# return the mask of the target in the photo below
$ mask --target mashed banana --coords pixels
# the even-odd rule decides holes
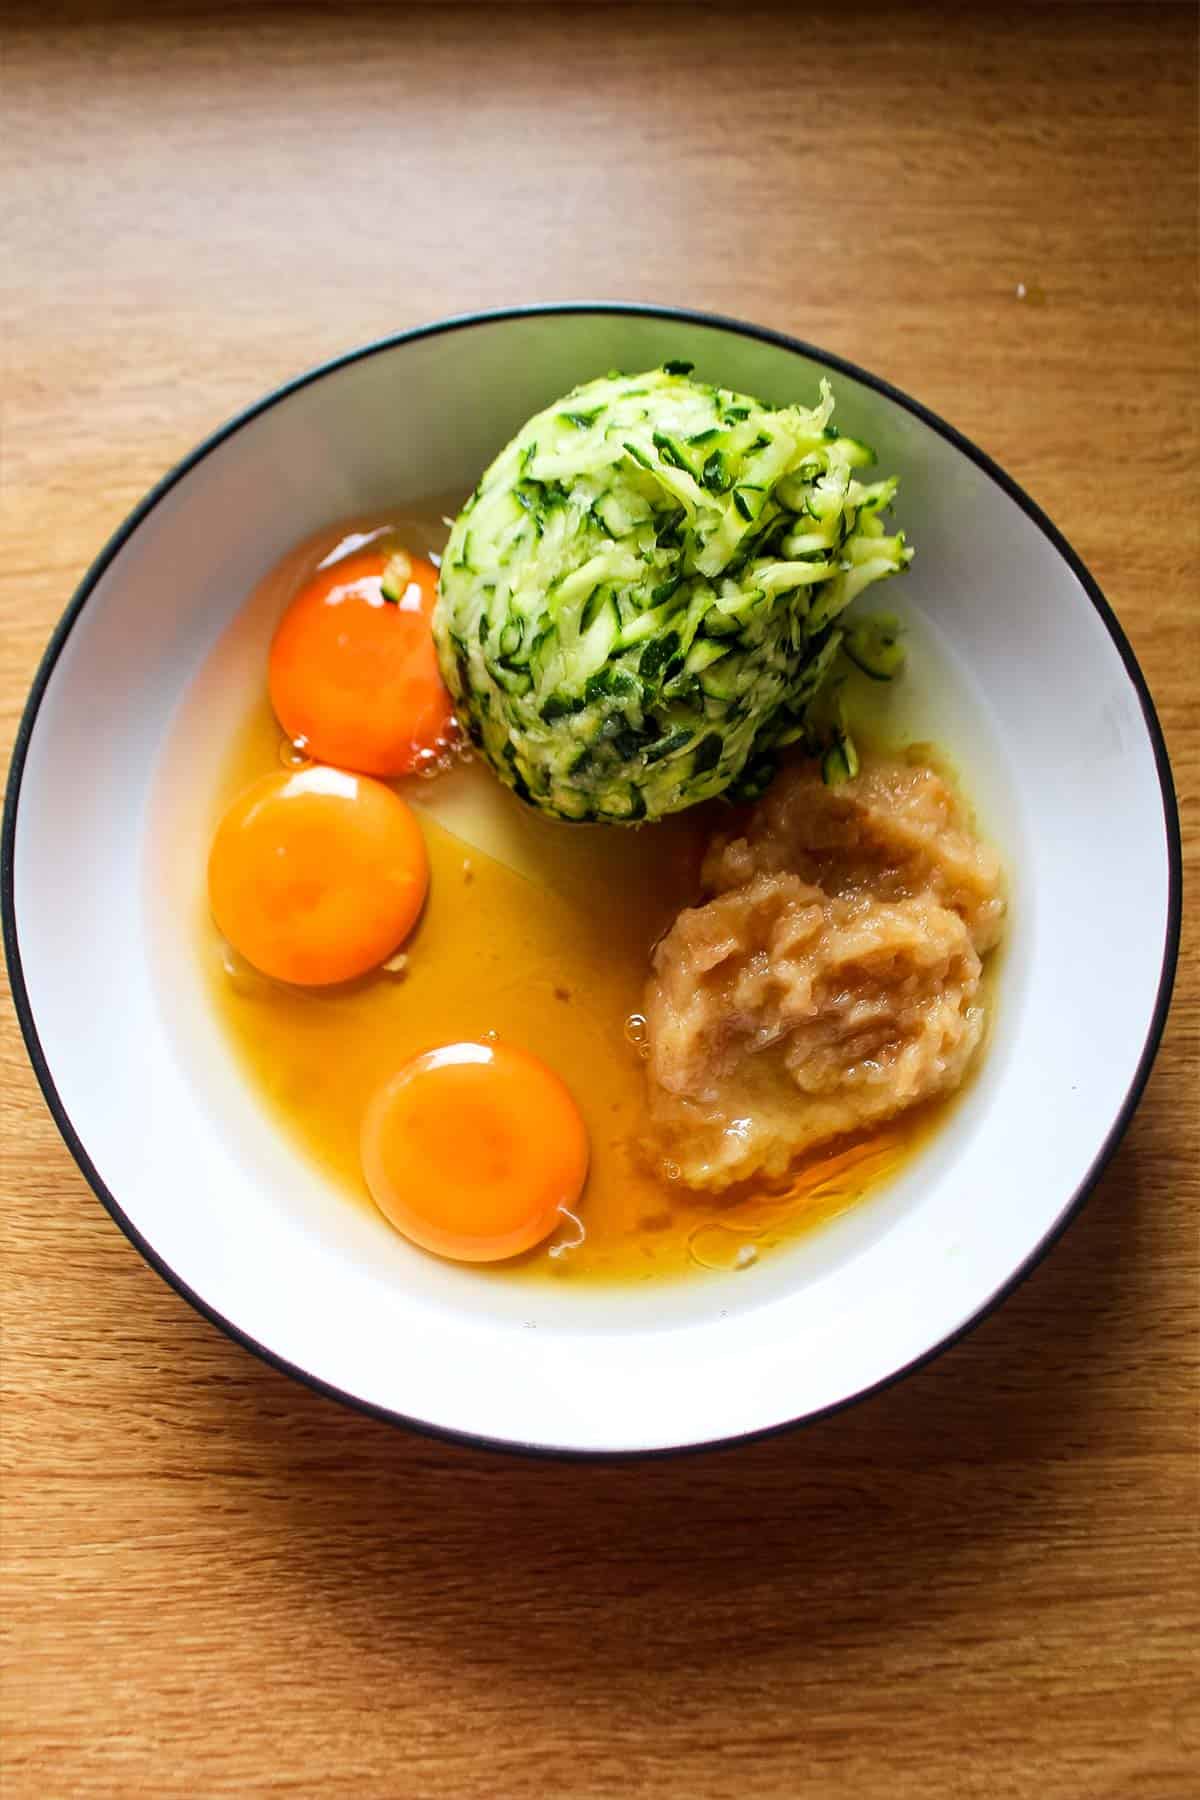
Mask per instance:
[[[683,912],[656,949],[646,1002],[650,1112],[655,1149],[693,1187],[721,1188],[757,1175],[778,1176],[796,1156],[824,1141],[881,1123],[918,1102],[947,1094],[961,1083],[982,1038],[981,958],[1000,941],[1005,909],[1000,859],[973,834],[958,796],[931,767],[876,758],[855,778],[831,789],[808,764],[785,770],[754,809],[741,836],[715,838],[703,864],[706,904]]]

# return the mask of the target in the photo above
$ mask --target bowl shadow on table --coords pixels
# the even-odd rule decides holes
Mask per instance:
[[[803,1661],[846,1639],[879,1644],[939,1614],[970,1612],[982,1583],[1020,1575],[1063,1519],[1064,1495],[1111,1428],[1113,1375],[1121,1366],[1119,1318],[1130,1303],[1147,1226],[1137,1128],[1062,1244],[1007,1302],[950,1351],[900,1383],[813,1425],[723,1452],[596,1464],[522,1459],[440,1444],[337,1407],[261,1367],[244,1370],[257,1392],[231,1407],[229,1387],[212,1395],[228,1445],[253,1484],[243,1528],[287,1545],[285,1568],[298,1606],[318,1606],[338,1634],[376,1647],[395,1632],[456,1667],[502,1664],[538,1689],[568,1668],[583,1687],[681,1656],[689,1668],[756,1652],[786,1633]]]

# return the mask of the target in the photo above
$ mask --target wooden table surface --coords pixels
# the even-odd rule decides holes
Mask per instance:
[[[1175,1005],[1153,1081],[1121,1151],[1065,1240],[997,1314],[910,1381],[818,1426],[730,1454],[605,1467],[535,1463],[442,1446],[348,1413],[259,1364],[198,1317],[141,1262],[88,1191],[47,1116],[7,1008],[3,1042],[4,1794],[11,1800],[106,1795],[609,1796],[1073,1797],[1184,1796],[1200,1791],[1197,1673],[1197,1010],[1200,951],[1186,931]],[[281,379],[347,346],[447,312],[553,298],[632,297],[727,311],[796,333],[877,370],[955,422],[1013,473],[1064,529],[1117,607],[1160,706],[1195,861],[1200,754],[1197,715],[1196,23],[1192,6],[890,10],[605,7],[375,10],[172,6],[71,14],[50,3],[3,22],[6,209],[0,700],[7,749],[42,645],[93,552],[162,471],[216,424]]]

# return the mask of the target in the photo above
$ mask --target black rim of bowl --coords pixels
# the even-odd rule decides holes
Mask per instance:
[[[14,1002],[30,1060],[55,1123],[86,1180],[122,1232],[160,1276],[208,1320],[260,1359],[315,1391],[360,1412],[444,1441],[506,1453],[585,1461],[658,1458],[724,1448],[764,1439],[833,1415],[913,1373],[959,1341],[994,1310],[1039,1263],[1080,1210],[1115,1151],[1144,1091],[1165,1025],[1177,963],[1182,909],[1182,858],[1178,810],[1164,738],[1143,673],[1114,612],[1085,565],[1050,520],[1015,481],[960,432],[888,382],[845,359],[783,333],[727,317],[675,307],[621,302],[575,302],[525,306],[450,317],[357,347],[286,382],[223,424],[165,475],[118,528],[87,571],[55,629],[38,667],[16,736],[9,773],[0,854],[0,914]],[[854,379],[922,421],[981,469],[1033,522],[1077,578],[1108,631],[1137,696],[1153,750],[1160,787],[1168,858],[1168,913],[1158,991],[1147,1037],[1126,1096],[1085,1176],[1048,1232],[988,1300],[958,1328],[902,1367],[837,1402],[768,1427],[716,1439],[651,1448],[582,1449],[493,1438],[415,1418],[344,1391],[267,1348],[205,1301],[156,1251],[126,1215],[97,1172],[60,1099],[39,1038],[21,961],[14,904],[14,852],[23,771],[40,707],[66,640],[102,575],[153,509],[187,474],[241,428],[298,391],[357,362],[422,339],[517,320],[581,315],[640,318],[712,329],[775,346]]]

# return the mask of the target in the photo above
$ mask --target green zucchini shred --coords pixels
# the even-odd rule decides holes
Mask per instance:
[[[895,479],[865,482],[856,475],[871,452],[831,423],[834,396],[824,380],[816,406],[773,406],[692,379],[692,365],[670,361],[659,370],[589,381],[531,420],[489,467],[452,530],[442,565],[434,628],[441,666],[466,732],[514,793],[558,819],[640,823],[716,795],[761,793],[782,746],[799,743],[821,756],[826,780],[847,780],[858,762],[844,725],[822,733],[811,716],[841,649],[874,680],[892,679],[904,660],[897,623],[882,616],[843,628],[835,622],[863,589],[905,568],[913,555],[901,532],[887,533],[880,515],[895,497]]]
[[[858,775],[860,766],[859,758],[852,739],[844,733],[840,733],[825,751],[821,762],[822,778],[827,786],[836,786]]]
[[[903,668],[906,654],[899,621],[895,616],[879,614],[848,625],[844,631],[842,648],[849,660],[873,681],[888,682],[893,681]]]

